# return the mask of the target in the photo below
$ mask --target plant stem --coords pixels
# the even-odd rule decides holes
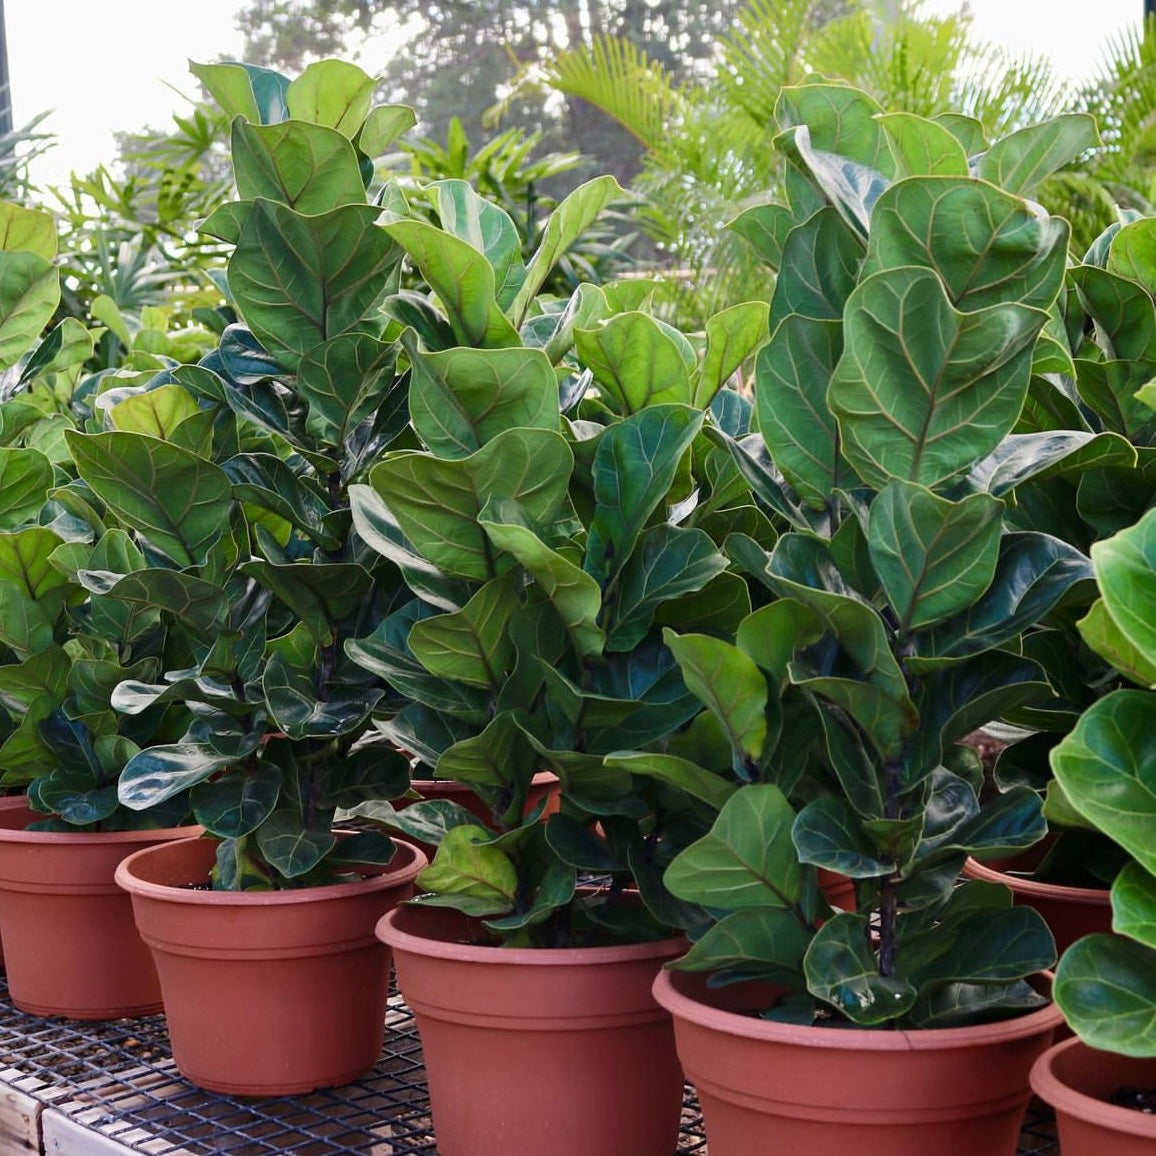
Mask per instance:
[[[879,972],[882,977],[894,975],[895,963],[898,899],[896,888],[899,881],[896,876],[891,875],[882,879],[880,885]],[[885,769],[885,817],[892,820],[899,819],[899,800],[901,792],[903,762],[898,757],[888,760]]]

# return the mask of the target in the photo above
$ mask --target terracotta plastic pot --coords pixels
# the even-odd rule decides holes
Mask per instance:
[[[153,962],[134,925],[131,903],[114,881],[115,868],[124,857],[138,850],[198,834],[200,828],[190,827],[124,832],[41,832],[25,830],[28,824],[44,816],[30,810],[22,797],[0,799],[0,924],[3,928],[7,980],[12,1003],[26,1012],[88,1020],[104,1020],[155,1013],[161,1009],[161,994]]]
[[[1034,1060],[1049,1044],[1061,1016],[1054,1004],[1016,1019],[982,1026],[921,1031],[899,1031],[776,1024],[746,1013],[741,989],[709,990],[700,978],[665,970],[655,980],[654,995],[673,1014],[679,1055],[688,1079],[697,1089],[711,1156],[851,1156],[1014,1156],[1029,1095],[1028,1073]]]
[[[1077,1039],[1068,1039],[1040,1055],[1031,1072],[1031,1085],[1036,1094],[1055,1109],[1063,1156],[1154,1156],[1156,1152],[1156,1116],[1112,1104],[1107,1100],[1120,1087],[1156,1088],[1156,1058],[1132,1058],[1092,1049]]]
[[[969,878],[1004,884],[1012,891],[1014,903],[1035,908],[1046,921],[1056,941],[1058,955],[1083,935],[1111,932],[1110,891],[1106,889],[1071,887],[1036,881],[1027,875],[999,868],[967,858],[962,873]],[[1012,868],[1016,861],[1010,861],[999,866]]]
[[[423,853],[400,841],[392,862],[384,869],[369,868],[355,881],[299,890],[230,892],[205,889],[214,860],[216,840],[190,840],[136,853],[119,866],[115,880],[131,894],[138,930],[151,949],[160,978],[174,1061],[183,1075],[202,1088],[239,1095],[285,1095],[348,1083],[371,1070],[381,1051],[388,994],[389,952],[374,936],[375,923],[386,911],[412,894],[414,877],[427,863]]]
[[[400,989],[416,1017],[421,1035],[438,1153],[450,1156],[671,1156],[677,1146],[683,1087],[669,1016],[652,1000],[651,983],[662,963],[683,953],[687,944],[681,938],[640,945],[578,949],[515,949],[471,944],[467,921],[453,910],[403,906],[388,914],[378,925],[378,935],[393,948]]]

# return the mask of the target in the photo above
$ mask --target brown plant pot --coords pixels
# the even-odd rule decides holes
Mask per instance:
[[[374,935],[374,924],[386,911],[412,894],[414,878],[427,862],[423,853],[399,841],[393,861],[385,868],[366,868],[362,877],[352,882],[285,891],[214,891],[205,889],[215,857],[216,840],[197,839],[155,848],[132,855],[117,869],[116,882],[130,894],[139,932],[152,951],[160,979],[174,1061],[183,1075],[205,1089],[239,1095],[286,1095],[347,1083],[365,1074],[376,1062],[382,1048],[388,991],[389,951]]]
[[[37,1015],[59,1015],[81,1020],[105,1020],[155,1013],[161,1009],[161,993],[151,955],[136,933],[130,901],[113,880],[117,865],[124,857],[141,849],[196,835],[200,827],[118,832],[42,832],[25,830],[28,824],[44,816],[29,809],[22,797],[0,799],[0,924],[3,928],[7,977],[11,1001],[22,1010]]]
[[[1152,1156],[1156,1151],[1156,1116],[1110,1104],[1107,1099],[1120,1087],[1156,1088],[1156,1058],[1127,1057],[1094,1049],[1073,1038],[1056,1045],[1039,1057],[1031,1070],[1031,1085],[1036,1094],[1055,1109],[1063,1156]]]
[[[1012,891],[1014,904],[1032,907],[1044,918],[1054,936],[1058,955],[1079,938],[1092,933],[1111,933],[1110,890],[1066,886],[1036,881],[1028,875],[982,863],[968,857],[962,872],[968,878],[1006,885]],[[1018,860],[1001,862],[1000,867],[1014,868]]]
[[[702,978],[665,970],[655,979],[654,996],[673,1014],[679,1055],[688,1079],[697,1089],[711,1156],[751,1156],[763,1152],[783,1156],[1013,1156],[1029,1097],[1028,1072],[1034,1060],[1049,1044],[1061,1013],[1052,1005],[1016,1019],[982,1026],[920,1031],[882,1030],[779,1024],[746,1013],[741,989],[709,990]]]
[[[677,1145],[683,1085],[669,1017],[653,1000],[649,988],[662,963],[686,951],[682,938],[638,945],[566,949],[521,949],[485,946],[470,942],[467,919],[448,909],[399,907],[378,923],[378,935],[393,948],[399,986],[416,1017],[422,1040],[437,1149],[442,1156],[671,1156]]]

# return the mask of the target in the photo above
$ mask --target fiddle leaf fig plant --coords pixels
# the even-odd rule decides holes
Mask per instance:
[[[1092,1047],[1135,1056],[1156,1056],[1156,863],[1151,836],[1156,815],[1156,727],[1152,716],[1156,670],[1156,509],[1149,509],[1137,523],[1092,546],[1092,557],[1101,596],[1079,626],[1087,642],[1134,685],[1115,689],[1094,703],[1050,754],[1055,776],[1070,806],[1082,820],[1103,833],[1127,854],[1127,862],[1111,886],[1113,934],[1084,936],[1065,951],[1056,972],[1055,998],[1075,1032]]]
[[[232,245],[226,278],[235,320],[197,365],[176,366],[131,390],[138,401],[174,387],[192,398],[201,435],[196,441],[136,433],[117,431],[77,435],[72,446],[84,481],[178,570],[169,581],[133,585],[133,595],[147,608],[178,601],[197,620],[198,636],[182,651],[167,652],[163,669],[119,682],[112,703],[125,716],[142,717],[170,703],[184,703],[192,719],[177,740],[148,746],[129,760],[119,780],[120,801],[144,812],[186,795],[196,819],[221,840],[213,884],[221,888],[302,886],[331,879],[346,863],[388,861],[394,845],[374,830],[339,841],[332,828],[337,810],[406,791],[409,771],[403,757],[371,734],[371,717],[389,688],[344,654],[343,644],[384,618],[398,590],[397,567],[366,548],[353,529],[349,490],[408,426],[405,399],[408,381],[384,302],[397,289],[403,253],[378,223],[380,208],[370,200],[371,156],[413,121],[408,110],[371,108],[372,78],[350,65],[323,60],[292,81],[266,70],[231,64],[200,66],[195,70],[233,118],[232,145],[238,200],[218,208],[204,228]]]
[[[755,382],[757,432],[739,438],[716,432],[783,532],[770,546],[734,532],[724,546],[758,591],[761,602],[730,640],[706,638],[676,625],[667,640],[687,680],[715,720],[714,745],[698,774],[728,765],[734,785],[709,832],[677,855],[664,877],[674,896],[712,912],[715,921],[680,964],[726,980],[764,978],[792,993],[765,1014],[803,1023],[830,1016],[864,1026],[933,1027],[1014,1014],[1042,1000],[1024,980],[1054,961],[1053,938],[1035,911],[1013,907],[1006,889],[956,881],[966,855],[1009,855],[1044,835],[1040,796],[1025,786],[991,796],[960,740],[985,723],[1050,693],[1043,668],[1024,653],[1029,636],[1058,609],[1090,597],[1091,564],[1081,551],[1052,535],[1010,527],[1005,499],[991,484],[990,459],[1001,454],[1026,405],[1037,351],[1064,282],[1068,226],[1013,191],[959,169],[941,172],[925,149],[895,154],[919,134],[887,134],[870,99],[843,86],[815,83],[782,90],[777,110],[790,204],[777,210],[772,335],[758,356]],[[820,870],[854,880],[856,909],[831,911],[818,889]],[[1021,173],[1015,152],[1033,147],[1031,135],[1002,141],[1000,172]]]

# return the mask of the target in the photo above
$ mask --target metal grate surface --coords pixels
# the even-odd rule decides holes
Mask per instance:
[[[419,1039],[412,1015],[397,994],[390,999],[385,1050],[373,1072],[358,1083],[301,1096],[262,1100],[234,1098],[200,1091],[178,1075],[170,1057],[164,1019],[160,1016],[98,1024],[30,1016],[12,1007],[0,976],[0,1083],[23,1091],[88,1128],[149,1156],[269,1156],[274,1153],[304,1156],[435,1154]],[[1018,1156],[1059,1156],[1053,1123],[1048,1109],[1033,1101],[1021,1138]],[[708,1155],[693,1091],[688,1085],[678,1154]]]

